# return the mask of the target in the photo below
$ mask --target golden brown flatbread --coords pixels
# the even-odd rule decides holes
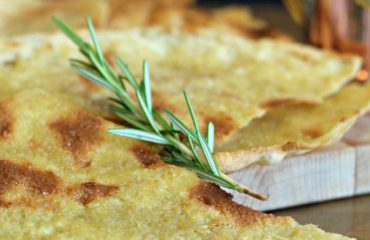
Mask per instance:
[[[270,40],[249,40],[233,35],[222,35],[217,31],[204,31],[200,33],[168,32],[157,29],[136,29],[122,32],[111,31],[99,32],[98,35],[108,59],[112,61],[113,56],[118,55],[128,63],[136,76],[140,79],[143,59],[148,59],[150,66],[154,104],[157,109],[168,108],[190,123],[190,118],[182,94],[182,90],[187,90],[195,107],[201,126],[204,127],[208,121],[214,122],[216,129],[217,144],[221,144],[227,137],[240,128],[247,125],[252,119],[262,116],[266,110],[277,105],[295,102],[319,102],[327,96],[337,91],[354,76],[361,64],[360,58],[321,51],[307,46]],[[1,40],[0,45],[0,97],[5,98],[25,89],[41,88],[53,93],[58,94],[76,104],[104,117],[112,118],[106,107],[109,93],[73,72],[68,65],[68,57],[80,57],[76,48],[63,34],[59,33],[50,35],[29,35],[17,38]]]
[[[240,130],[218,149],[217,158],[222,169],[227,172],[235,171],[254,163],[275,163],[281,161],[285,156],[309,151],[339,141],[342,137],[353,124],[358,117],[367,112],[370,108],[370,84],[364,86],[355,84],[352,84],[345,87],[335,95],[328,98],[318,105],[302,104],[281,107],[270,110],[267,114],[260,119],[256,119],[247,126]]]
[[[107,239],[172,239],[176,238],[193,239],[350,239],[339,235],[327,233],[312,225],[301,226],[290,217],[276,217],[244,207],[233,202],[230,195],[213,185],[199,180],[192,172],[176,167],[166,165],[159,160],[155,148],[144,143],[107,134],[107,129],[117,126],[100,118],[93,116],[81,109],[65,103],[47,93],[40,90],[20,92],[14,98],[0,102],[0,239]]]

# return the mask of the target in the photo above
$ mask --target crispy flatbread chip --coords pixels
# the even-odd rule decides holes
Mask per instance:
[[[298,102],[319,102],[325,97],[337,91],[354,76],[362,62],[357,57],[326,52],[302,45],[268,40],[254,41],[232,35],[223,35],[216,31],[210,31],[194,34],[180,32],[170,33],[155,29],[138,29],[122,32],[109,31],[97,33],[109,61],[113,62],[113,56],[118,55],[131,66],[139,80],[141,76],[143,59],[149,60],[153,92],[154,106],[158,109],[168,108],[190,123],[190,118],[182,96],[182,90],[188,90],[203,129],[210,120],[216,125],[217,144],[221,144],[227,137],[240,128],[247,125],[251,120],[264,114],[266,109],[287,103]],[[74,103],[88,109],[97,114],[105,117],[110,116],[106,107],[108,93],[98,86],[74,73],[68,65],[68,57],[79,57],[77,49],[61,33],[50,35],[29,35],[17,38],[2,40],[0,44],[0,97],[5,98],[23,89],[41,88],[53,93],[62,95]]]
[[[271,238],[306,239],[350,239],[339,235],[326,233],[312,225],[299,226],[291,217],[274,217],[234,203],[229,195],[214,185],[203,182],[192,173],[183,169],[166,165],[160,161],[155,148],[144,143],[107,134],[107,129],[117,126],[100,118],[91,115],[83,110],[64,103],[51,95],[39,90],[23,92],[13,98],[0,102],[0,239],[7,239],[107,239],[160,239],[267,239]]]
[[[370,84],[364,86],[355,84],[352,84],[345,87],[335,95],[328,98],[318,105],[302,104],[281,107],[270,110],[267,114],[260,119],[256,119],[247,126],[240,130],[218,149],[217,158],[222,169],[227,172],[238,170],[251,164],[256,162],[261,163],[275,163],[281,161],[285,156],[304,152],[339,141],[342,137],[353,124],[358,117],[367,112],[370,108]]]

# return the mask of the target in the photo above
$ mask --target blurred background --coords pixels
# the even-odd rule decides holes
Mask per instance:
[[[237,3],[238,4],[246,4],[250,5],[257,4],[275,4],[282,5],[281,0],[264,0],[260,1],[256,0],[218,0],[198,0],[198,3],[201,5],[220,5],[233,4]]]
[[[250,7],[256,17],[262,19],[267,22],[271,27],[279,29],[287,33],[293,37],[297,40],[302,42],[307,41],[304,30],[294,23],[293,19],[290,16],[288,11],[285,7],[282,0],[198,0],[197,3],[202,7],[214,7],[212,8],[223,7],[233,5],[242,5]]]

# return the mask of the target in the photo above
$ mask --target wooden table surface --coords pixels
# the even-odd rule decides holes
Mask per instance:
[[[312,223],[327,231],[331,232],[340,233],[344,235],[356,238],[360,240],[365,240],[370,239],[370,194],[349,199],[339,200],[323,203],[304,206],[271,212],[276,215],[287,216],[291,216],[296,219],[299,223],[304,224]]]

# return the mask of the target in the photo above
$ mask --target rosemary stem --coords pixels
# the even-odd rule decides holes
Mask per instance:
[[[243,193],[253,197],[259,200],[263,201],[267,200],[267,198],[261,195],[251,191],[240,185],[238,185],[238,186],[235,190],[241,193]],[[221,176],[223,180],[229,184],[231,185],[229,186],[235,186],[235,181],[233,179],[226,175],[222,173],[221,172]]]
[[[126,106],[127,104],[131,110],[133,116],[137,118],[137,119],[141,121],[145,121],[146,119],[144,113],[138,108],[133,100],[129,97],[125,97],[126,95],[121,93],[121,92],[119,89],[115,88],[115,93],[118,98],[120,101],[125,102]]]
[[[177,146],[179,150],[180,150],[188,156],[191,157],[193,156],[192,151],[182,142],[176,138],[172,136],[168,135],[167,137],[170,142]]]
[[[87,22],[93,45],[86,42],[69,26],[62,21],[55,18],[53,20],[56,25],[78,46],[86,61],[80,60],[71,60],[73,69],[89,79],[113,92],[117,98],[109,99],[114,103],[112,110],[121,118],[134,128],[130,129],[126,128],[109,129],[110,133],[122,136],[164,145],[164,150],[161,155],[163,161],[195,172],[203,180],[231,189],[247,194],[257,199],[264,200],[264,197],[249,190],[221,172],[213,156],[214,142],[214,127],[211,121],[208,125],[206,136],[202,134],[196,119],[195,112],[193,108],[188,95],[184,92],[185,99],[193,124],[193,128],[189,127],[174,114],[170,111],[164,110],[165,119],[153,106],[150,84],[149,68],[145,60],[143,66],[143,82],[138,82],[129,68],[119,57],[115,59],[124,76],[114,73],[113,68],[105,58],[96,35],[91,19],[87,17]],[[125,83],[136,93],[136,99],[134,99],[126,88]]]

